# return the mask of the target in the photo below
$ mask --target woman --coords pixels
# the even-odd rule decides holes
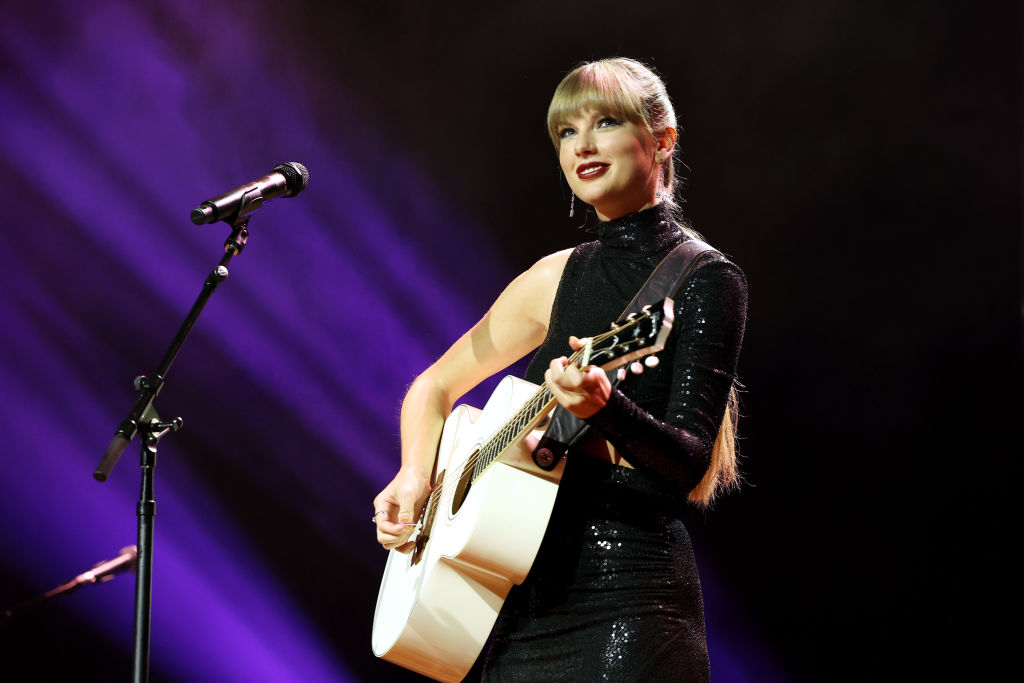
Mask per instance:
[[[701,261],[676,297],[676,321],[658,367],[627,379],[616,389],[600,368],[578,369],[565,359],[580,344],[576,338],[599,334],[617,319],[660,260],[679,243],[696,235],[675,215],[673,155],[677,138],[675,114],[662,82],[649,68],[634,60],[615,58],[582,65],[569,73],[557,88],[548,111],[548,129],[574,198],[592,206],[601,222],[592,230],[598,240],[544,257],[506,287],[485,316],[411,385],[401,412],[402,467],[374,502],[378,541],[386,548],[409,549],[411,528],[429,492],[434,456],[444,420],[459,397],[481,381],[537,348],[525,379],[546,383],[560,405],[590,425],[589,436],[571,450],[549,527],[528,578],[511,592],[499,616],[485,666],[484,680],[708,680],[709,673],[700,584],[690,541],[680,516],[687,500],[706,506],[719,489],[737,482],[733,444],[734,379],[746,314],[746,281],[740,269],[719,254]]]

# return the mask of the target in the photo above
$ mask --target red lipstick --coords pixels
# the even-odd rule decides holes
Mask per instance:
[[[587,180],[599,177],[605,173],[610,166],[610,164],[599,162],[589,162],[576,167],[576,175],[582,180]]]

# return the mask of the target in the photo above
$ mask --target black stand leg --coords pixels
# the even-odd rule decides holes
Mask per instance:
[[[151,559],[153,536],[153,522],[155,514],[155,504],[153,488],[153,470],[156,464],[156,450],[147,443],[148,437],[143,443],[141,459],[141,488],[137,511],[138,519],[137,545],[140,550],[137,564],[133,645],[133,682],[148,681],[149,664],[150,620],[152,565]]]
[[[136,582],[133,645],[133,683],[148,682],[151,608],[153,528],[155,513],[154,484],[154,472],[157,460],[157,446],[159,439],[169,431],[177,431],[184,424],[180,417],[163,424],[156,418],[147,424],[140,425],[139,431],[143,434],[140,460],[141,472],[140,496],[137,509],[138,522]]]

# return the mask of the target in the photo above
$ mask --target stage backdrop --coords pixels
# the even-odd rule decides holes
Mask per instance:
[[[188,213],[200,202],[293,160],[309,167],[311,183],[299,197],[271,201],[252,216],[248,244],[200,317],[155,404],[163,418],[183,417],[185,428],[161,441],[157,469],[151,649],[153,681],[411,681],[419,678],[370,655],[368,634],[385,553],[373,541],[370,503],[398,466],[398,407],[407,384],[482,315],[507,282],[544,254],[579,244],[589,215],[568,218],[569,195],[545,129],[547,99],[564,73],[581,60],[621,54],[645,60],[662,74],[679,110],[684,209],[698,230],[745,269],[752,292],[743,359],[742,490],[689,517],[704,585],[714,681],[855,681],[978,670],[1002,643],[982,610],[1000,592],[1002,545],[986,543],[985,532],[1000,513],[1011,486],[1003,468],[1020,447],[999,445],[1020,408],[1019,286],[1020,16],[1016,3],[987,3],[987,10],[937,9],[931,2],[633,3],[604,2],[470,4],[203,1],[161,3],[40,1],[6,6],[0,28],[0,160],[4,242],[0,249],[0,607],[27,601],[134,544],[140,475],[137,439],[102,485],[91,476],[116,428],[134,403],[133,377],[153,372],[222,252],[226,225],[193,226]],[[131,671],[133,573],[47,601],[0,629],[4,681],[122,681]],[[464,400],[479,406],[493,382]]]

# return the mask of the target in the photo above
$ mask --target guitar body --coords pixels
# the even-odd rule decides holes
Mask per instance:
[[[550,472],[536,466],[526,442],[531,433],[539,439],[556,402],[549,389],[507,376],[498,385],[481,412],[462,404],[445,421],[438,447],[436,481],[411,539],[417,545],[410,554],[390,550],[376,605],[372,634],[372,649],[376,656],[440,681],[461,681],[477,659],[511,587],[524,581],[537,554],[548,523],[565,463],[565,458]],[[673,302],[668,297],[589,339],[568,360],[578,367],[593,365],[610,370],[636,361],[663,349],[673,321]]]
[[[430,522],[419,530],[422,547],[411,553],[390,551],[376,606],[372,636],[373,653],[396,664],[441,681],[461,681],[481,651],[511,586],[523,582],[536,556],[553,507],[565,460],[550,473],[537,467],[522,437],[513,441],[474,479],[471,471],[481,445],[537,392],[537,386],[510,376],[501,381],[481,411],[462,405],[455,409],[445,422],[439,447],[437,485],[444,483],[433,510],[424,513]],[[547,416],[543,414],[527,426],[527,433]]]

